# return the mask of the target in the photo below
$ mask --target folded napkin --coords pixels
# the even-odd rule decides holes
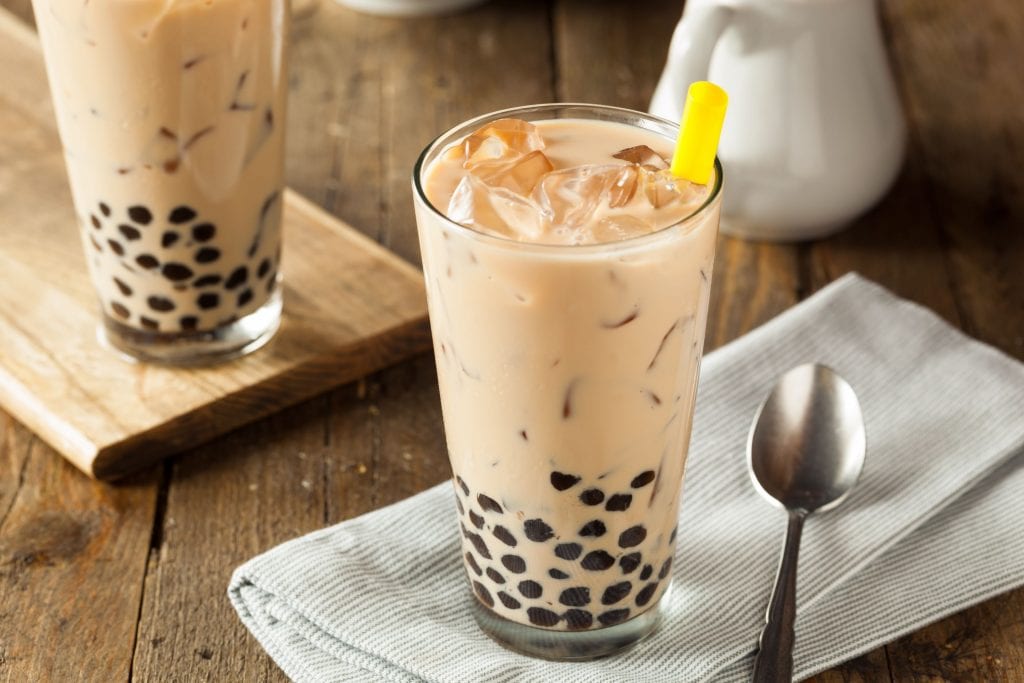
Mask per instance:
[[[521,656],[497,646],[479,631],[469,612],[470,597],[461,568],[452,487],[447,482],[397,504],[283,544],[245,563],[233,575],[228,593],[243,622],[287,674],[297,681],[429,681],[438,683],[538,681],[621,682],[737,681],[747,679],[781,548],[786,516],[755,494],[745,467],[745,441],[751,418],[779,375],[794,365],[815,361],[834,367],[858,392],[867,425],[868,459],[858,487],[840,509],[810,518],[804,533],[800,562],[795,673],[804,678],[1024,582],[1024,455],[1024,365],[957,332],[928,311],[851,274],[704,360],[680,517],[674,584],[659,631],[627,653],[589,663],[554,663]]]

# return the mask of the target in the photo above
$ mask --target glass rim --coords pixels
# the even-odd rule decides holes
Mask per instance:
[[[527,112],[540,114],[570,109],[579,109],[614,116],[638,117],[655,125],[666,126],[678,134],[679,125],[667,119],[643,112],[621,107],[577,102],[522,105],[508,108],[480,115],[459,123],[437,136],[423,149],[413,167],[412,181],[415,199],[453,230],[468,235],[474,239],[508,248],[512,245],[521,250],[555,253],[561,255],[603,252],[613,249],[630,250],[664,238],[670,233],[688,232],[683,227],[696,224],[711,207],[720,202],[724,178],[722,166],[717,155],[714,161],[715,179],[711,191],[705,201],[681,219],[652,232],[616,241],[590,244],[554,244],[522,241],[478,231],[451,220],[428,199],[422,181],[422,175],[428,159],[457,139],[491,121]],[[593,120],[615,120],[597,117]],[[550,118],[566,118],[554,116]]]

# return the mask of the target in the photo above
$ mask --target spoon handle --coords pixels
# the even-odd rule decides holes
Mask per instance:
[[[793,510],[789,517],[784,549],[766,616],[766,622],[759,639],[759,649],[754,664],[753,683],[774,683],[792,680],[795,610],[797,564],[800,541],[806,512]]]

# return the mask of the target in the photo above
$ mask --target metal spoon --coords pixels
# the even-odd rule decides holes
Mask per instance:
[[[784,549],[766,616],[766,624],[761,632],[753,677],[753,682],[792,681],[797,559],[804,520],[810,513],[831,509],[840,504],[858,480],[864,463],[866,447],[865,429],[861,409],[855,392],[843,378],[825,365],[809,364],[796,367],[784,374],[761,406],[752,426],[748,442],[748,466],[755,488],[772,502],[788,511],[789,517]]]

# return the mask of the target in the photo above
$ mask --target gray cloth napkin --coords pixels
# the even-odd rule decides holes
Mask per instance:
[[[536,681],[623,682],[733,681],[747,679],[780,552],[786,517],[754,493],[745,468],[745,438],[756,408],[782,372],[803,362],[825,362],[847,378],[858,393],[866,419],[869,458],[857,489],[837,511],[810,518],[801,550],[795,672],[806,677],[1024,582],[1024,455],[1024,365],[957,332],[928,311],[851,274],[704,360],[681,512],[672,590],[659,631],[628,653],[591,663],[552,663],[514,654],[494,644],[476,628],[468,609],[470,597],[460,565],[452,488],[448,482],[394,505],[280,545],[236,569],[228,593],[244,624],[290,677],[298,681],[428,681],[440,683]]]

